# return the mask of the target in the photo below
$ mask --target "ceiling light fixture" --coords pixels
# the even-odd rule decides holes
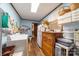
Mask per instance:
[[[36,13],[40,3],[32,3],[31,6],[31,12],[32,12]]]

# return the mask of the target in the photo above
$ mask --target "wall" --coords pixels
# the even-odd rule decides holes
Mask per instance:
[[[20,20],[21,20],[18,15],[9,3],[0,3],[0,8],[4,10],[4,11],[9,13],[10,16],[14,18],[15,22],[17,22],[18,28],[20,25]],[[7,36],[4,36],[2,42],[2,44],[5,44],[7,41]],[[4,35],[4,34],[3,33],[3,35]]]
[[[25,25],[29,27],[30,29],[27,34],[30,36],[32,36],[32,23],[38,23],[39,25],[39,22],[31,21],[25,20],[21,20],[21,25]]]

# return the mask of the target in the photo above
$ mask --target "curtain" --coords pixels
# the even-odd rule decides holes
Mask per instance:
[[[2,28],[8,28],[8,17],[9,19],[8,13],[3,13],[2,18]]]

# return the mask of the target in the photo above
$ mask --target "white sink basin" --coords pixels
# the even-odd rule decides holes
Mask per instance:
[[[17,33],[15,34],[7,36],[9,37],[11,41],[20,40],[24,40],[28,39],[28,35],[27,34],[23,34]]]

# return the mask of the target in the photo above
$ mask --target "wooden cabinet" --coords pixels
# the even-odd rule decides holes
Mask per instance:
[[[55,44],[57,40],[57,38],[62,38],[63,37],[62,33],[58,32],[54,33],[50,32],[43,32],[42,35],[42,49],[43,53],[47,56],[54,56],[55,54]]]
[[[42,37],[42,49],[45,55],[50,56],[54,55],[53,56],[56,54],[55,53],[55,37],[53,33],[47,32],[43,32]]]

